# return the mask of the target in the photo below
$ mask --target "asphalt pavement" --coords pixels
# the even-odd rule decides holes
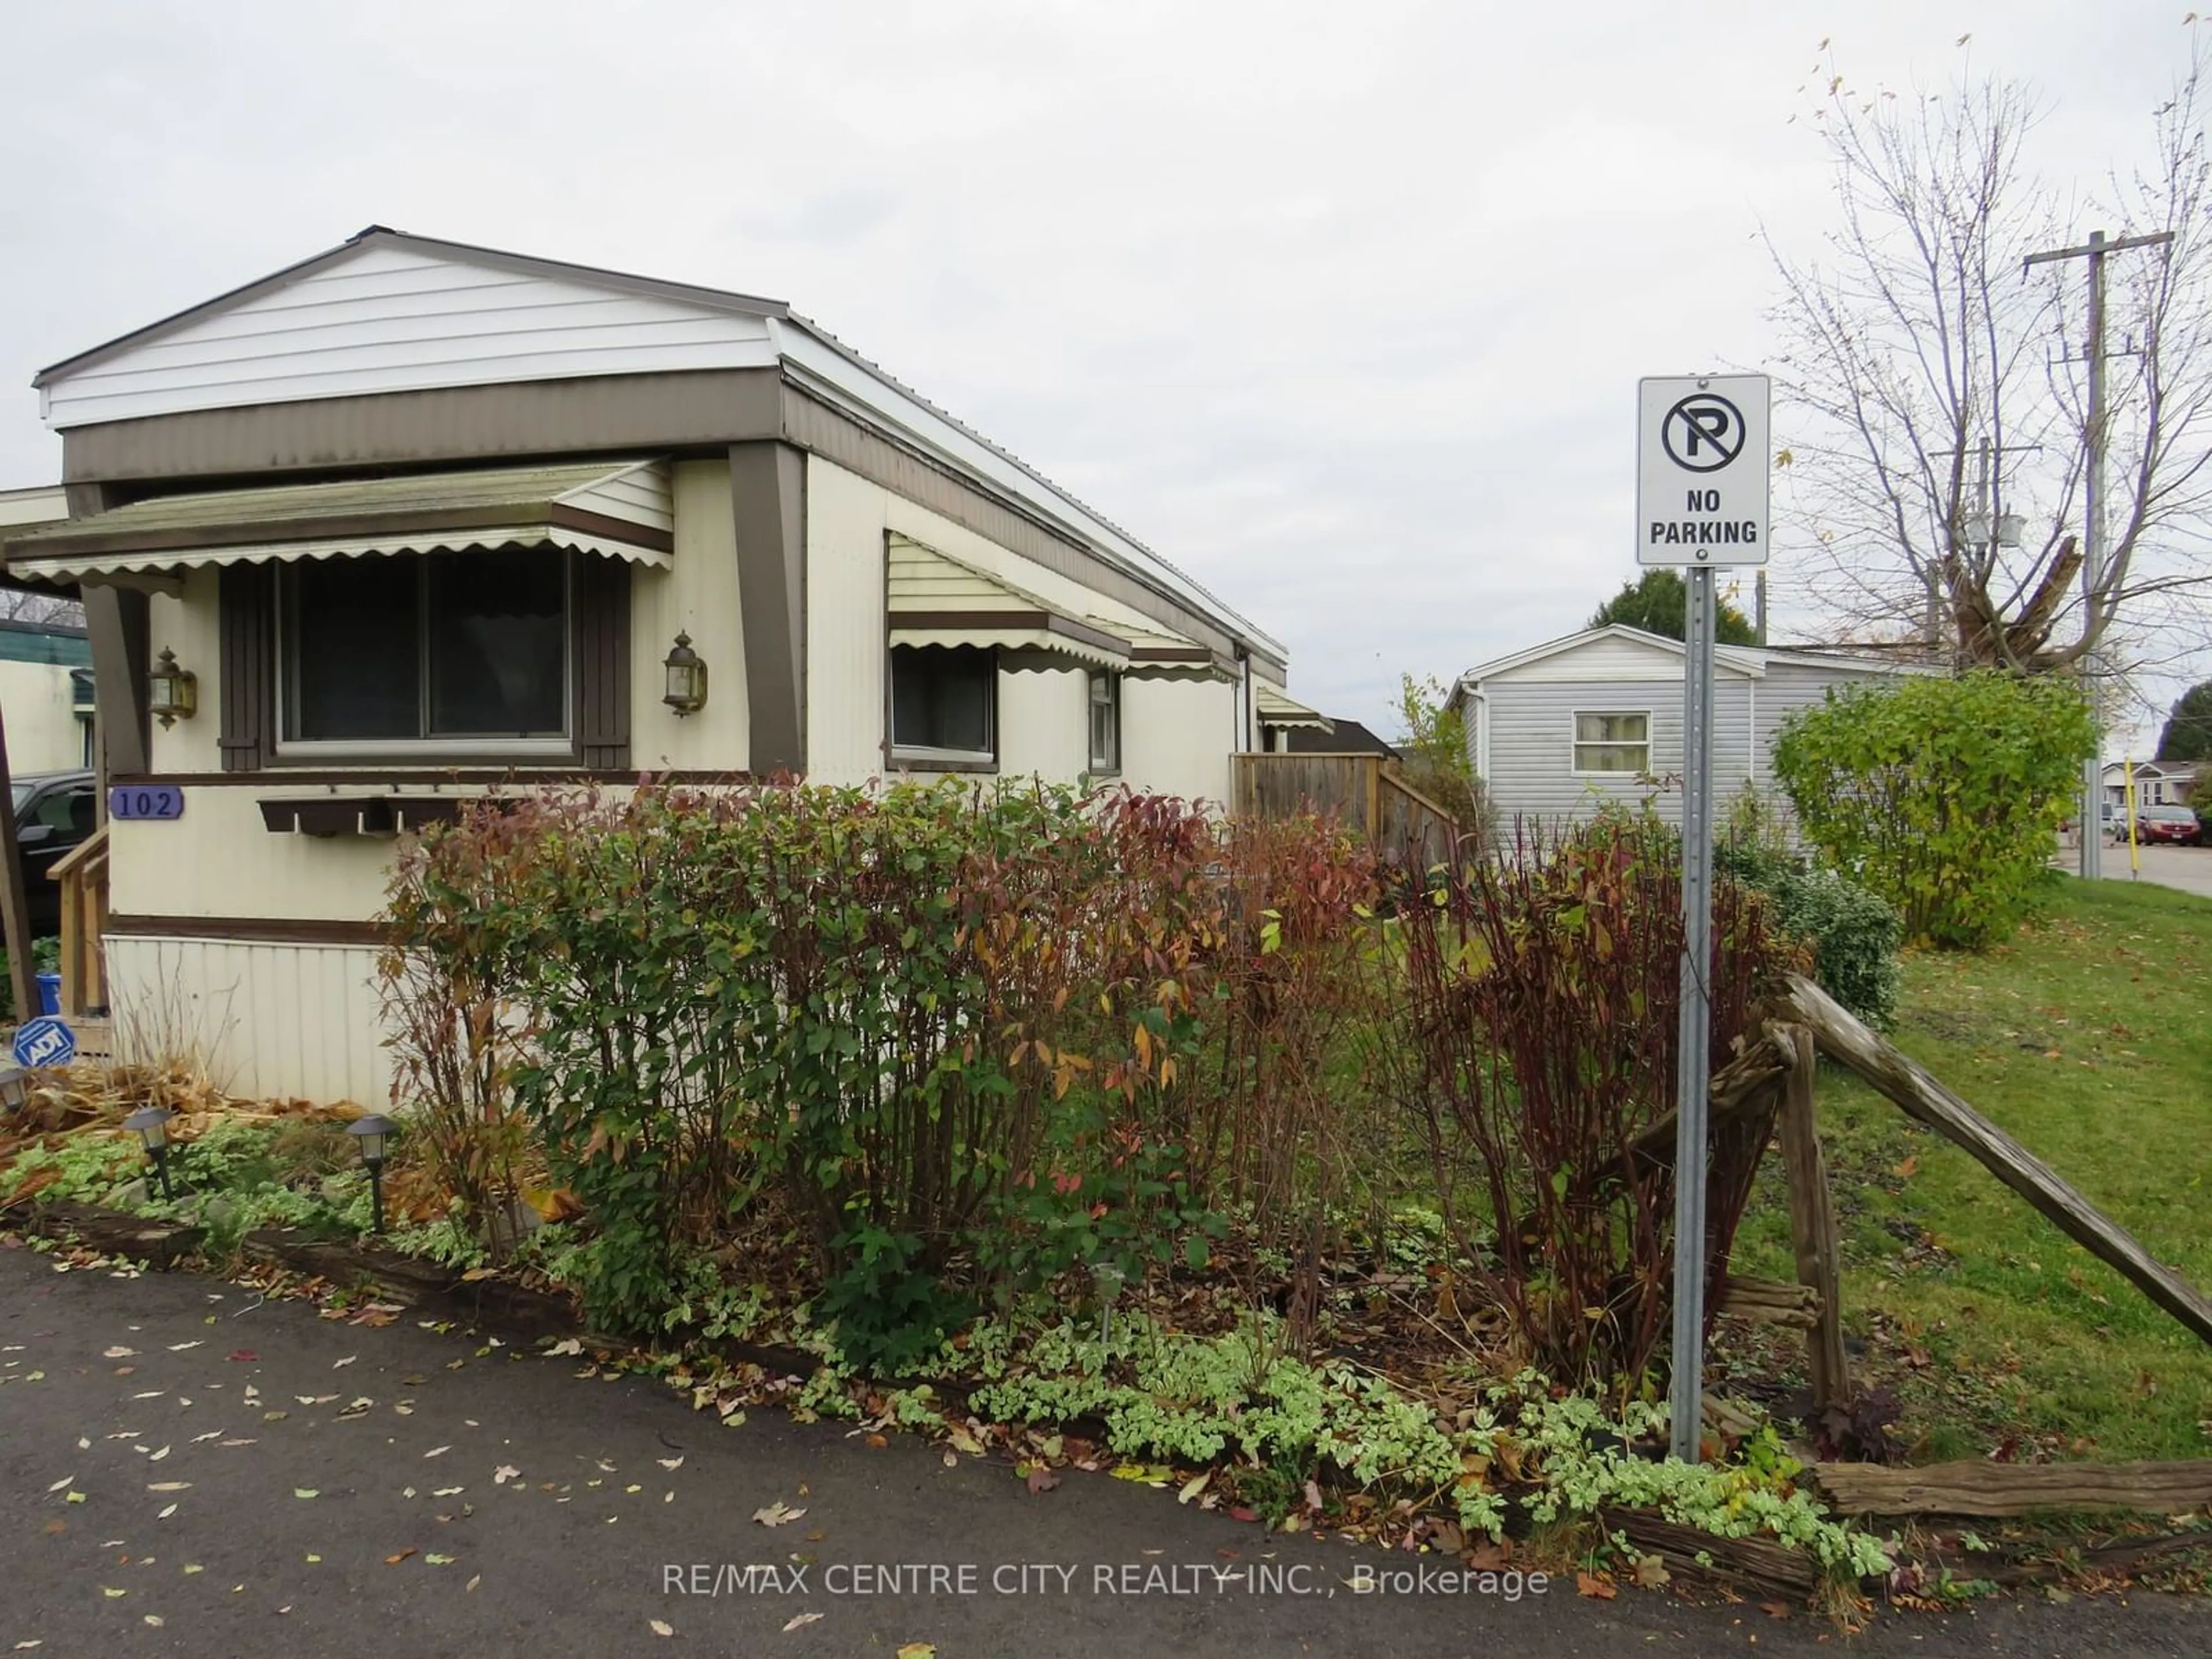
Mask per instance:
[[[587,1358],[549,1358],[423,1328],[409,1315],[380,1329],[322,1318],[315,1307],[193,1274],[73,1268],[5,1240],[0,1246],[0,1518],[14,1564],[0,1597],[0,1652],[68,1659],[142,1655],[337,1659],[659,1655],[883,1656],[927,1644],[939,1659],[1118,1655],[1574,1656],[1720,1653],[2195,1656],[2212,1650],[2212,1620],[2203,1602],[2150,1595],[1997,1601],[1950,1617],[1882,1612],[1855,1638],[1811,1613],[1776,1619],[1755,1606],[1697,1607],[1650,1591],[1594,1601],[1567,1585],[1448,1585],[1416,1558],[1340,1540],[1273,1535],[1127,1480],[1069,1472],[1056,1489],[1031,1497],[1009,1466],[896,1435],[878,1447],[841,1423],[797,1424],[773,1411],[725,1428],[654,1380],[590,1375]]]

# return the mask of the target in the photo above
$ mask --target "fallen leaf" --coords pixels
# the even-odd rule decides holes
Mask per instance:
[[[160,1510],[157,1515],[157,1519],[167,1519],[175,1514],[179,1507],[178,1504],[173,1502]]]
[[[1030,1465],[1025,1479],[1026,1492],[1034,1498],[1055,1488],[1060,1484],[1060,1477],[1041,1462]]]
[[[465,1585],[465,1591],[472,1592],[476,1590],[482,1581],[482,1575],[478,1574],[471,1577]]]
[[[672,1471],[681,1467],[684,1461],[684,1457],[680,1455],[672,1459],[657,1460],[660,1467],[667,1470]]]
[[[520,1475],[520,1471],[514,1467],[502,1465],[495,1469],[494,1476],[495,1485],[503,1485]]]
[[[191,1483],[172,1480],[149,1484],[146,1489],[149,1492],[178,1492],[189,1489]]]
[[[1206,1487],[1211,1479],[1211,1470],[1194,1478],[1184,1485],[1178,1493],[1178,1503],[1188,1504],[1201,1494]]]
[[[1658,1589],[1670,1582],[1671,1575],[1662,1557],[1655,1554],[1639,1556],[1636,1563],[1633,1576],[1636,1585],[1647,1589]]]
[[[452,1555],[435,1553],[424,1554],[422,1558],[427,1565],[451,1565],[457,1559]]]
[[[1760,1609],[1771,1617],[1777,1619],[1786,1619],[1790,1617],[1792,1610],[1789,1604],[1777,1601],[1768,1601],[1759,1603]]]
[[[143,1623],[149,1626],[157,1628],[163,1627],[165,1621],[161,1616],[149,1613],[143,1616]]]
[[[169,1352],[182,1352],[195,1348],[202,1345],[198,1339],[189,1341],[167,1346]]]
[[[778,1501],[769,1505],[755,1510],[751,1518],[762,1525],[773,1528],[790,1523],[803,1516],[806,1511],[802,1508],[794,1508]]]
[[[1583,1596],[1601,1599],[1613,1599],[1617,1594],[1616,1587],[1608,1578],[1578,1570],[1576,1578],[1578,1593]]]
[[[903,1644],[896,1650],[896,1659],[936,1659],[937,1650],[933,1644],[917,1642]]]
[[[258,1363],[258,1354],[254,1351],[242,1348],[233,1351],[228,1357],[228,1361],[237,1363]]]
[[[73,1474],[55,1481],[46,1489],[49,1493],[64,1490],[73,1483],[74,1478]]]
[[[350,1365],[356,1363],[357,1356],[354,1355],[349,1355],[333,1363],[331,1369],[337,1369]]]
[[[425,1452],[422,1456],[426,1459],[440,1456],[451,1449],[450,1445],[442,1445]]]
[[[108,1599],[118,1599],[127,1595],[128,1592],[126,1589],[103,1587],[103,1595]]]
[[[821,1620],[824,1615],[818,1612],[804,1612],[793,1615],[781,1629],[786,1633]]]
[[[663,1620],[650,1620],[647,1626],[658,1636],[665,1638],[673,1637],[674,1632],[672,1626]]]
[[[295,1487],[294,1495],[296,1499],[313,1499],[319,1496],[318,1489],[304,1487]]]
[[[410,1547],[384,1557],[386,1565],[398,1565],[418,1553],[415,1547]]]
[[[109,1347],[103,1352],[103,1358],[110,1359],[119,1359],[136,1356],[137,1350],[126,1346],[118,1345]]]

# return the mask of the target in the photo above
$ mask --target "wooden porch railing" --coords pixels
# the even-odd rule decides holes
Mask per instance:
[[[1443,808],[1408,785],[1388,757],[1370,752],[1319,753],[1247,752],[1234,756],[1234,809],[1242,815],[1278,819],[1304,811],[1335,815],[1362,831],[1386,860],[1422,871],[1452,860],[1462,828]]]
[[[104,823],[90,837],[53,865],[48,878],[61,884],[60,921],[61,1006],[65,1016],[77,1018],[108,1006],[102,942],[110,912],[108,828]]]

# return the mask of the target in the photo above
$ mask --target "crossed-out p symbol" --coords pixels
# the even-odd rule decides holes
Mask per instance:
[[[1729,400],[1715,393],[1699,392],[1677,401],[1664,416],[1660,431],[1665,453],[1678,466],[1693,472],[1711,472],[1729,465],[1741,453],[1747,433],[1741,411]]]

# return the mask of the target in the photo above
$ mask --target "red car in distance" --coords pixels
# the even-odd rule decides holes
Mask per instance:
[[[2140,844],[2195,845],[2200,839],[2200,823],[2194,809],[2182,805],[2154,805],[2140,808],[2136,815],[2136,838]],[[2118,827],[2118,838],[2124,840],[2127,828],[2124,821]]]

